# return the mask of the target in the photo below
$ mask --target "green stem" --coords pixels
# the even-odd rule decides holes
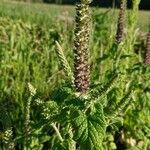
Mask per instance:
[[[60,141],[63,142],[64,140],[61,135],[58,129],[59,128],[57,128],[55,123],[52,123],[51,125],[55,131]]]

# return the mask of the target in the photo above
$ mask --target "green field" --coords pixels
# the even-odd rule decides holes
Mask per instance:
[[[127,10],[126,15],[125,26],[123,34],[123,40],[120,44],[116,44],[117,19],[119,10],[113,9],[95,8],[91,8],[92,16],[89,26],[90,32],[84,27],[85,31],[81,39],[78,33],[74,33],[75,23],[75,10],[74,6],[58,5],[51,5],[40,3],[32,3],[14,2],[6,0],[1,0],[0,3],[0,150],[89,150],[101,150],[92,147],[102,147],[106,150],[114,150],[119,149],[118,140],[125,150],[150,150],[150,68],[144,64],[145,60],[146,46],[146,39],[150,23],[150,11]],[[86,93],[81,93],[75,89],[74,80],[72,74],[76,75],[76,71],[72,72],[78,63],[73,61],[76,54],[73,45],[75,40],[80,42],[88,40],[87,33],[90,33],[89,50],[90,76],[90,90]],[[85,41],[78,50],[84,49],[88,45]],[[80,19],[76,18],[76,22],[81,21],[81,26],[85,24]],[[82,57],[87,52],[82,51]],[[72,148],[75,142],[77,148]],[[61,46],[56,45],[57,40]]]
[[[38,3],[30,3],[7,1],[2,0],[0,3],[0,16],[9,17],[13,18],[14,19],[19,19],[33,23],[47,24],[48,26],[48,22],[54,19],[55,21],[55,17],[62,16],[63,13],[67,11],[69,15],[69,17],[73,17],[74,15],[74,8],[73,6],[69,6],[63,5],[64,6],[58,5],[50,5]],[[150,22],[150,12],[148,11],[140,11],[138,14],[138,22],[137,27],[141,30],[146,32]],[[97,11],[100,12],[104,12],[108,10],[109,10],[109,8],[107,9],[101,8],[97,8],[96,12]],[[112,14],[115,19],[118,12],[118,10],[114,10]]]

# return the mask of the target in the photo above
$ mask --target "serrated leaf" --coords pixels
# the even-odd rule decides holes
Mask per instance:
[[[80,110],[77,118],[76,116],[75,120],[74,118],[74,123],[76,127],[83,125],[86,120],[85,116],[86,117]],[[75,113],[75,112],[74,111],[74,113]]]
[[[82,123],[83,124],[79,126],[79,131],[78,129],[74,136],[75,139],[80,139],[81,137],[83,141],[85,141],[83,140],[87,138],[87,134],[84,132],[86,132],[87,124],[86,120]],[[83,138],[84,137],[85,135],[85,138]]]
[[[76,119],[73,119],[73,126],[76,127],[76,131],[74,135],[74,139],[77,140],[79,140],[81,137],[82,141],[85,141],[87,137],[87,131],[86,130],[87,126],[87,122],[86,115],[80,111],[76,112],[73,112],[75,113],[73,114],[78,116],[74,118]]]
[[[102,148],[102,144],[103,138],[105,134],[106,126],[106,124],[103,112],[103,108],[101,104],[100,103],[96,103],[94,107],[95,107],[94,112],[91,112],[88,114],[87,115],[81,111],[78,111],[78,116],[77,116],[74,118],[72,123],[75,131],[74,136],[75,141],[77,141],[81,147],[81,148],[91,150],[101,150]]]

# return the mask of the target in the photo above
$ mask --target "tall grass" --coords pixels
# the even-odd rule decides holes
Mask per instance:
[[[74,17],[75,12],[72,6],[62,5],[64,6],[58,5],[51,5],[35,3],[30,3],[18,2],[6,0],[2,0],[0,3],[0,16],[8,16],[14,19],[21,19],[26,22],[37,23],[49,26],[49,24],[51,24],[51,19],[55,20],[55,16],[57,19],[57,16],[62,15],[64,11],[68,11],[69,15]],[[150,16],[149,11],[139,11],[138,14],[138,27],[143,31],[147,31],[147,28],[149,24],[149,20]],[[97,13],[101,13],[107,11],[107,9],[101,8],[98,8],[94,9]],[[117,15],[118,11],[119,10],[114,10],[114,14],[112,15]],[[116,17],[116,21],[117,23],[117,19]],[[111,17],[110,19],[112,19]],[[141,19],[142,17],[142,21]],[[50,23],[49,22],[50,20]]]

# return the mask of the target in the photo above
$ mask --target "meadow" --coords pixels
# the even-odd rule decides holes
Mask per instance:
[[[125,38],[123,43],[117,47],[114,43],[117,27],[117,22],[119,10],[102,8],[91,8],[92,16],[90,32],[90,55],[89,59],[90,63],[91,94],[94,102],[92,106],[86,102],[83,104],[87,98],[83,97],[77,97],[78,93],[73,91],[68,80],[70,74],[68,72],[68,62],[72,71],[74,65],[73,46],[74,41],[75,15],[75,11],[74,6],[58,5],[50,5],[38,3],[32,3],[1,1],[0,4],[0,149],[35,150],[83,150],[87,148],[85,144],[90,143],[88,146],[89,150],[101,150],[101,147],[108,150],[116,149],[121,150],[121,148],[129,150],[150,150],[150,73],[149,66],[144,65],[147,34],[149,30],[150,20],[150,11],[137,11],[139,9],[127,10],[125,22]],[[86,129],[88,125],[85,125],[84,115],[80,109],[84,109],[86,104],[87,115],[90,111],[98,109],[94,114],[102,116],[102,120],[95,120],[105,127],[106,132],[98,128],[97,123],[93,132],[89,130],[89,134],[92,133],[92,140],[86,141]],[[102,144],[99,146],[93,139],[99,138],[103,135]],[[101,106],[95,102],[95,98],[100,92]],[[115,77],[115,82],[112,80],[116,73],[112,68],[117,68],[117,72],[119,79]],[[88,119],[92,116],[87,116],[87,121],[92,127],[92,121]],[[116,116],[115,109],[119,110],[119,116]],[[96,135],[95,130],[99,131],[102,134]],[[71,128],[75,129],[75,136],[73,135],[74,131],[70,131]],[[98,148],[91,146],[93,142]],[[76,148],[72,146],[77,143]],[[73,115],[78,113],[78,117]]]
[[[63,12],[67,11],[69,15],[69,17],[74,17],[74,15],[75,11],[73,6],[66,5],[60,6],[62,5],[50,5],[38,3],[31,3],[33,4],[23,2],[19,2],[6,0],[2,0],[1,2],[0,9],[0,16],[7,17],[9,17],[13,19],[21,19],[26,22],[41,24],[50,25],[48,24],[49,20],[51,23],[51,19],[54,19],[55,21],[55,17],[57,17],[62,14],[63,14]],[[138,12],[138,27],[143,31],[147,31],[147,29],[149,25],[149,21],[150,15],[149,11],[140,10],[142,11]],[[109,8],[108,9],[102,8],[97,8],[97,11],[100,12],[106,12]],[[114,14],[117,15],[118,11],[119,10],[114,10]],[[115,20],[118,17],[114,17]]]

